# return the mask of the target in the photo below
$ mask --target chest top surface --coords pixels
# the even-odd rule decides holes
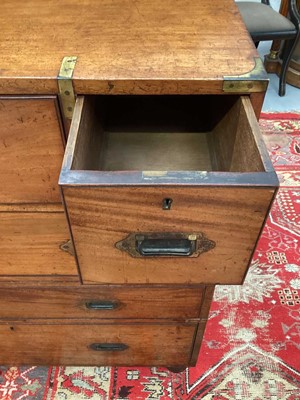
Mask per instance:
[[[154,93],[164,92],[166,84],[175,93],[177,86],[187,87],[195,83],[205,93],[208,83],[211,90],[219,90],[224,76],[233,76],[245,74],[254,68],[254,58],[257,54],[233,0],[53,0],[45,1],[35,0],[2,0],[0,14],[1,31],[0,36],[0,94],[57,93],[57,76],[63,56],[77,56],[78,58],[73,78],[77,93],[136,92],[155,87]]]

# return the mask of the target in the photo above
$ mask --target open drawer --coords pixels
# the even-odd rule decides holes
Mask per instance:
[[[240,284],[243,280],[253,251],[278,185],[278,181],[265,147],[249,98],[232,95],[220,96],[203,95],[199,96],[96,96],[78,97],[68,140],[60,181],[83,283],[205,283]]]

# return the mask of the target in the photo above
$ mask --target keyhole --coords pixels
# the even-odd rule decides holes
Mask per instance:
[[[164,197],[162,206],[163,210],[170,210],[171,208],[171,207],[173,200],[170,198],[165,198]]]

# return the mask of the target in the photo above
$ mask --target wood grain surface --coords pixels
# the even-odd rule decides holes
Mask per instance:
[[[242,135],[252,141],[252,155],[244,151],[240,154],[240,147],[236,152],[235,158],[248,156],[252,163],[246,171],[273,170],[267,151],[262,141],[259,128],[249,96],[219,96],[215,95],[191,96],[142,96],[77,96],[71,130],[66,153],[71,162],[67,166],[73,170],[132,170],[203,170],[229,171],[236,137]],[[206,142],[211,146],[208,150]],[[245,172],[241,169],[236,171]]]
[[[139,287],[106,286],[102,285],[97,287],[93,286],[62,288],[47,288],[43,287],[39,288],[31,287],[19,288],[17,292],[13,286],[0,289],[0,319],[7,319],[11,320],[18,319],[61,318],[73,319],[80,318],[90,319],[117,318],[174,319],[183,321],[187,319],[198,319],[204,292],[204,287],[151,287],[147,286]],[[116,309],[92,309],[87,307],[87,303],[92,303],[95,307],[104,301],[113,303]],[[201,316],[206,314],[205,306]]]
[[[26,287],[44,288],[47,287],[67,287],[76,285],[80,287],[80,280],[78,274],[76,275],[43,275],[41,280],[41,275],[7,275],[0,275],[0,283],[2,288],[9,288],[13,287],[17,290]]]
[[[175,171],[168,187],[158,181],[167,172],[157,170],[155,163],[151,172],[140,171],[144,178],[144,187],[137,186],[141,183],[135,178],[138,171],[131,171],[131,160],[127,161],[121,170],[114,172],[118,179],[118,185],[108,187],[100,180],[111,171],[101,171],[109,143],[105,140],[101,126],[102,114],[105,114],[106,128],[112,131],[130,132],[143,124],[145,134],[153,135],[155,131],[162,131],[170,122],[151,100],[143,96],[145,103],[156,111],[152,120],[139,105],[133,108],[137,119],[136,125],[128,115],[121,112],[121,100],[96,102],[90,97],[78,97],[60,180],[75,242],[80,269],[84,283],[215,283],[241,284],[246,272],[248,263],[276,190],[277,180],[273,180],[274,171],[262,138],[249,97],[229,97],[222,102],[218,96],[219,110],[213,124],[204,111],[201,115],[199,130],[212,124],[208,142],[213,169],[220,172],[218,186],[214,184],[214,171],[210,178],[206,172],[196,171],[199,176],[198,188],[193,186],[194,176],[193,171],[185,171],[185,178]],[[130,234],[141,232],[171,232],[186,233],[203,232],[208,238],[216,243],[216,247],[198,258],[169,258],[163,257],[133,258],[128,254],[116,249],[115,244]],[[190,122],[194,117],[181,111],[181,118],[176,117],[177,126],[172,126],[173,131],[182,125],[191,129]],[[173,199],[171,211],[161,210],[164,197]],[[131,157],[138,157],[138,167],[143,168],[143,156],[132,150]],[[264,182],[253,188],[257,174],[265,175]],[[118,123],[109,125],[110,115],[115,113]],[[118,152],[126,151],[127,144],[124,139],[122,146],[118,147]],[[166,169],[173,160],[168,156],[164,160]],[[113,162],[120,163],[120,157],[110,154]],[[131,187],[127,186],[126,175],[131,178]],[[73,172],[76,178],[70,183],[69,178]],[[89,182],[90,173],[95,180]],[[243,184],[239,183],[238,177],[242,177]],[[157,123],[162,120],[162,125]]]
[[[266,188],[194,187],[110,187],[70,187],[63,188],[81,272],[84,283],[204,283],[241,284],[247,269],[248,263],[274,194],[275,189]],[[133,258],[127,253],[116,248],[115,243],[135,232],[183,232],[188,233],[203,232],[208,239],[216,243],[215,248],[195,258],[167,257],[153,257]],[[171,210],[162,210],[162,202],[165,197],[173,199]]]
[[[79,187],[89,182],[78,179],[78,187],[63,187],[67,211],[75,241],[79,265],[75,264],[75,258],[60,248],[70,237],[57,184],[64,144],[56,97],[49,96],[58,93],[57,77],[63,56],[78,56],[73,79],[76,94],[224,94],[223,87],[224,76],[237,76],[252,71],[257,54],[233,0],[196,1],[124,0],[50,0],[46,2],[35,0],[3,0],[1,4],[0,73],[0,182],[2,189],[0,195],[0,336],[4,338],[0,343],[0,364],[5,365],[140,365],[185,366],[195,364],[206,324],[215,283],[239,284],[243,281],[249,260],[275,191],[272,187],[252,188],[151,186],[151,173],[148,187]],[[153,153],[149,157],[149,170],[155,155],[159,162],[155,165],[162,170],[173,161],[171,169],[185,169],[272,173],[255,129],[249,100],[243,99],[237,103],[227,121],[220,124],[219,131],[227,131],[226,136],[211,150],[205,133],[201,142],[197,133],[188,145],[194,152],[193,163],[189,151],[183,161],[181,153],[186,134],[176,139],[165,136],[166,146],[157,151],[162,136],[147,145],[142,140],[141,147],[153,147]],[[201,232],[216,243],[216,247],[198,258],[161,258],[135,259],[115,248],[115,243],[132,232]],[[101,145],[90,129],[99,128],[98,110],[84,108],[81,100],[82,117],[76,114],[72,125],[81,128],[86,132],[66,155],[73,163],[73,173],[84,166],[92,173]],[[111,143],[101,169],[127,169],[133,155],[127,149],[128,159],[120,159],[131,132],[126,137],[120,132],[110,134]],[[122,351],[94,351],[90,346],[94,343],[123,343],[129,347]],[[88,310],[87,303],[96,304],[110,301],[117,306],[112,310]],[[252,94],[251,99],[258,116],[262,103],[262,95]],[[220,101],[211,101],[201,111],[218,113]],[[171,138],[176,144],[178,157],[166,156]],[[224,159],[211,168],[212,153],[224,153]],[[167,197],[173,200],[171,211],[162,210],[162,200]],[[252,150],[252,163],[240,156],[249,145]],[[142,169],[145,161],[141,151],[140,160],[130,169]],[[233,126],[239,130],[229,142]],[[134,148],[139,137],[137,133],[132,139]],[[26,98],[25,94],[45,96]],[[24,95],[18,98],[6,95]],[[240,119],[235,123],[235,113]]]
[[[190,366],[196,366],[198,359],[202,341],[205,333],[206,323],[207,325],[207,320],[204,320],[199,322],[195,336],[194,345],[190,361]]]
[[[214,185],[243,186],[264,186],[277,187],[279,184],[262,137],[249,96],[215,96],[78,96],[60,176],[60,185],[102,185],[106,186],[125,185],[161,185],[168,184],[209,186]],[[140,136],[150,135],[146,142],[151,144],[146,146]],[[161,146],[162,141],[155,139],[166,136],[168,140]],[[117,135],[119,142],[110,140],[111,135]],[[196,133],[200,136],[205,137],[205,141],[198,140]],[[179,136],[178,141],[177,132],[186,133]],[[191,142],[189,136],[194,138]]]
[[[68,253],[59,249],[61,245],[71,238],[68,230],[67,223],[64,213],[40,213],[4,212],[0,214],[0,252],[1,256],[0,261],[0,275],[21,275],[25,276],[36,275],[78,275],[74,257]]]
[[[200,318],[206,320],[207,320],[209,315],[211,303],[213,299],[214,289],[215,289],[215,285],[205,286],[205,292],[201,306]]]
[[[0,184],[1,188],[0,195],[0,203],[56,203],[61,201],[57,182],[64,152],[63,140],[57,110],[56,97],[40,98],[26,98],[12,99],[0,97]]]
[[[0,335],[6,339],[0,342],[0,365],[69,365],[73,366],[80,365],[124,365],[128,366],[143,365],[155,366],[164,365],[189,365],[196,325],[188,324],[187,325],[166,323],[154,324],[95,324],[89,325],[82,320],[82,324],[66,324],[62,325],[52,324],[36,324],[32,325],[13,322],[0,324]],[[129,347],[122,351],[96,351],[89,348],[92,343],[124,343]]]
[[[247,32],[237,8],[233,0],[196,1],[196,0],[173,1],[147,0],[88,0],[84,1],[54,0],[43,2],[36,0],[29,0],[21,2],[17,0],[2,0],[0,19],[1,31],[0,54],[2,54],[0,76],[0,93],[8,94],[21,93],[58,93],[56,78],[63,56],[78,56],[74,77],[75,91],[79,93],[110,93],[114,94],[131,93],[221,93],[223,77],[244,74],[252,70],[257,53]]]

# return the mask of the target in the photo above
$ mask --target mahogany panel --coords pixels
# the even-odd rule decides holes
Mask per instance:
[[[21,97],[17,98],[0,97],[0,172],[0,184],[1,188],[0,195],[0,203],[55,203],[61,201],[57,182],[64,152],[64,148],[60,123],[57,111],[57,102],[56,97],[32,98]]]
[[[215,285],[209,285],[211,286],[206,286],[205,290],[205,294],[203,298],[203,303],[202,301],[201,309],[200,318],[203,319],[207,320],[209,316],[210,309],[213,298],[214,293]]]
[[[60,185],[102,186],[131,185],[159,185],[238,186],[277,187],[279,183],[261,135],[257,121],[248,96],[158,96],[114,96],[78,96],[71,127],[60,177]],[[217,115],[211,112],[214,104],[217,108]]]
[[[41,275],[7,275],[0,275],[0,281],[1,287],[5,288],[9,288],[14,287],[16,291],[20,288],[29,287],[34,287],[38,288],[43,287],[67,287],[76,285],[80,286],[81,284],[78,274],[76,275],[43,275],[41,280]]]
[[[203,297],[204,287],[162,287],[102,286],[82,287],[59,288],[55,287],[51,288],[43,287],[39,288],[29,287],[18,288],[17,293],[14,287],[0,288],[0,319],[8,319],[67,318],[71,319],[78,318],[92,319],[111,318],[152,318],[161,319],[165,318],[181,320],[198,318]]]
[[[128,366],[143,365],[155,366],[164,365],[189,365],[196,325],[163,323],[157,324],[138,323],[128,324],[92,324],[82,321],[82,324],[66,324],[62,325],[50,324],[20,324],[13,322],[0,324],[0,335],[6,339],[0,341],[0,365],[81,365],[115,365],[124,365]],[[93,344],[107,345],[112,344],[116,345],[124,344],[128,348],[116,351],[98,351],[91,348]]]
[[[67,242],[70,238],[66,220],[64,213],[60,212],[40,212],[2,212],[0,215],[1,222],[0,227],[0,252],[1,256],[0,261],[0,275],[26,276],[43,275],[78,275],[74,257],[65,251],[61,250],[60,246]]]
[[[245,275],[251,254],[269,209],[275,190],[270,188],[192,187],[70,187],[63,188],[76,250],[82,277],[84,283],[180,283],[241,284]],[[114,247],[116,243],[126,238],[129,234],[143,232],[178,232],[193,233],[202,232],[210,240],[215,242],[215,248],[203,253],[198,257],[144,257],[136,258]],[[171,198],[173,202],[170,210],[163,210],[162,203],[164,198]]]
[[[257,53],[247,32],[236,5],[233,0],[198,1],[188,0],[177,2],[170,0],[126,0],[103,1],[93,0],[80,1],[56,0],[44,2],[33,0],[22,2],[15,0],[4,0],[1,4],[1,14],[0,19],[1,31],[0,54],[6,55],[1,59],[0,93],[58,93],[56,78],[63,56],[78,56],[74,79],[76,93],[110,93],[115,94],[142,93],[223,93],[222,84],[224,76],[234,76],[244,74],[252,70]]]
[[[199,322],[198,327],[196,332],[195,337],[194,345],[190,362],[190,366],[196,366],[198,359],[202,341],[204,337],[207,324],[207,320],[203,320]]]

